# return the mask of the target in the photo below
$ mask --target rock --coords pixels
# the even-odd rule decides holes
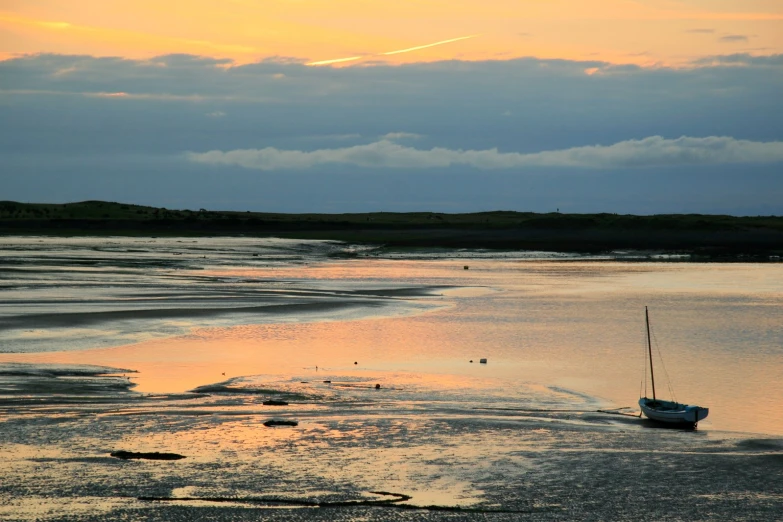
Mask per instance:
[[[323,383],[331,383],[331,380],[324,380]]]
[[[268,420],[262,424],[267,427],[282,426],[298,426],[298,421],[282,420]]]
[[[279,400],[267,400],[262,402],[263,405],[274,406],[285,406],[289,405],[289,403],[285,401]]]
[[[380,389],[381,387],[381,385],[380,384],[376,384],[375,387],[375,389]]]
[[[150,453],[136,452],[130,452],[122,450],[110,453],[110,456],[125,460],[132,459],[161,460],[179,460],[187,457],[178,454],[172,453],[148,452]]]

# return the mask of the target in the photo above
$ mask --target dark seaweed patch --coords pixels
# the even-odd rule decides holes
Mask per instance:
[[[134,459],[157,460],[178,460],[186,458],[185,456],[174,453],[148,452],[132,452],[121,450],[110,453],[110,456],[125,460]]]

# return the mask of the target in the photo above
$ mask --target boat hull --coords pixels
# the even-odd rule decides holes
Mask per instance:
[[[670,424],[694,425],[708,416],[709,409],[698,406],[693,406],[676,403],[671,401],[655,400],[647,398],[641,398],[639,401],[639,406],[646,417],[652,420]]]

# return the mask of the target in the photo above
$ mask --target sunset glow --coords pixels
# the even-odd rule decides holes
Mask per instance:
[[[545,58],[588,59],[637,64],[681,63],[699,56],[739,52],[768,54],[783,51],[783,5],[769,0],[707,2],[703,0],[654,2],[647,0],[604,0],[593,2],[553,1],[460,0],[446,4],[436,0],[398,2],[392,5],[345,0],[328,1],[304,0],[299,2],[238,0],[218,4],[209,0],[175,1],[162,4],[146,0],[121,4],[84,0],[69,2],[50,0],[31,3],[12,2],[0,7],[0,28],[6,33],[0,51],[7,56],[29,53],[66,53],[143,58],[170,53],[183,53],[230,58],[240,63],[283,57],[317,65],[362,63],[361,58],[397,63],[424,62],[453,59],[470,60],[505,59],[524,56]]]

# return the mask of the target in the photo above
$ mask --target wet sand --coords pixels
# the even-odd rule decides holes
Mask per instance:
[[[419,375],[393,375],[376,391],[374,376],[332,376],[331,384],[313,379],[305,383],[293,379],[264,382],[230,380],[203,393],[164,395],[135,394],[120,373],[101,376],[95,367],[16,367],[3,369],[2,431],[3,473],[0,518],[10,520],[443,520],[484,518],[498,520],[775,520],[783,501],[783,440],[736,434],[663,429],[634,417],[593,411],[585,404],[548,412],[521,408],[481,406],[487,398],[443,395],[443,387]],[[176,453],[187,457],[177,461],[121,460],[109,455],[119,451]],[[8,386],[9,374],[35,374],[36,388]],[[264,427],[264,420],[297,420],[297,427]],[[288,401],[288,406],[263,406],[262,402],[271,398]]]
[[[55,251],[45,245],[31,255],[30,243],[23,242],[0,266],[0,425],[0,520],[775,520],[783,504],[783,427],[775,405],[780,383],[779,333],[780,281],[774,267],[666,266],[503,261],[464,252],[455,259],[328,261],[335,245],[267,244],[259,257],[252,255],[260,246],[249,240],[200,242],[187,249],[173,239],[149,247],[143,266],[122,240],[109,252],[87,240],[74,240]],[[637,355],[626,347],[638,319],[635,309],[648,301],[658,305],[668,340],[685,337],[687,350],[668,354],[669,371],[687,398],[708,402],[712,416],[696,430],[663,429],[636,416]],[[110,455],[118,451],[179,454],[182,460],[119,459]],[[297,426],[264,427],[268,420],[295,421]],[[175,268],[160,260],[179,251]],[[736,404],[752,406],[738,419]],[[264,405],[271,399],[288,405]]]

